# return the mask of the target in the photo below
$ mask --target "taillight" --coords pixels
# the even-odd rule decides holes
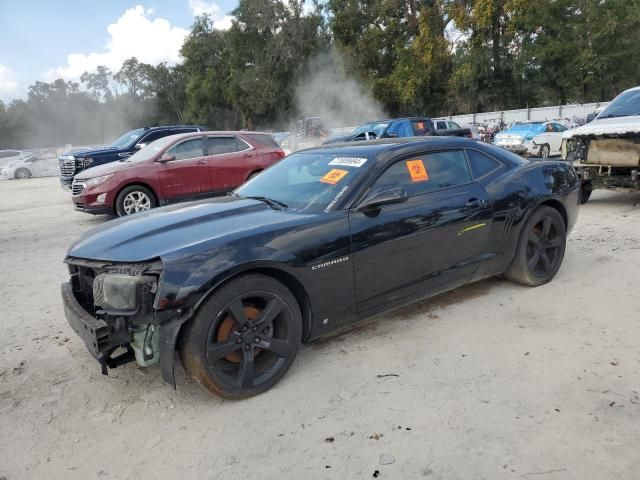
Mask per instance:
[[[280,149],[281,150],[277,150],[276,152],[280,159],[284,158],[286,156],[286,152],[285,154],[284,150]]]
[[[472,132],[470,132],[466,134],[466,137],[472,139],[473,137],[473,136]]]

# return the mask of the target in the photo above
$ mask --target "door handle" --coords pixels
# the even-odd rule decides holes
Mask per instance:
[[[246,153],[242,156],[246,157],[250,157],[253,156],[249,153]]]
[[[201,165],[205,165],[206,163],[206,161],[202,160],[198,160],[200,161],[196,161],[196,164]]]
[[[482,205],[483,203],[483,202],[475,197],[468,200],[465,206],[468,207],[478,207]]]

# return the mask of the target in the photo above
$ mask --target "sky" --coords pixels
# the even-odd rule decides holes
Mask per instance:
[[[26,98],[27,88],[38,80],[50,82],[59,77],[77,82],[84,71],[93,71],[97,65],[106,65],[114,72],[118,71],[124,60],[133,56],[146,63],[156,64],[165,61],[173,65],[179,61],[179,50],[197,14],[209,13],[215,21],[216,28],[225,29],[230,27],[229,13],[237,6],[237,0],[60,0],[32,0],[28,2],[17,0],[0,0],[0,100],[8,102],[16,98]]]

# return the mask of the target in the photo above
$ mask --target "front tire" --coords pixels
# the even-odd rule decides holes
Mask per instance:
[[[14,175],[15,179],[24,180],[24,179],[28,179],[32,176],[31,171],[25,168],[20,168],[15,171]]]
[[[514,258],[505,275],[509,280],[528,286],[539,286],[551,281],[561,266],[566,246],[566,227],[563,218],[556,209],[546,206],[541,206],[534,211],[524,226],[522,231]]]
[[[151,191],[147,188],[139,185],[132,185],[123,189],[118,195],[115,202],[115,213],[121,217],[148,210],[156,207],[156,202],[155,197]]]
[[[546,159],[548,159],[550,155],[550,146],[547,144],[545,144],[541,146],[539,154],[541,158]]]
[[[210,392],[227,399],[243,399],[259,394],[273,387],[286,373],[294,361],[300,346],[302,334],[302,320],[300,309],[294,296],[283,284],[271,277],[259,274],[248,274],[233,279],[212,294],[203,304],[181,333],[179,345],[179,352],[187,374]]]

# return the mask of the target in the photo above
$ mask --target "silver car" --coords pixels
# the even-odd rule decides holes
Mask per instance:
[[[58,164],[55,152],[45,152],[38,154],[32,155],[22,159],[15,160],[10,162],[0,169],[0,176],[9,179],[27,179],[33,177],[57,176],[58,172]]]

